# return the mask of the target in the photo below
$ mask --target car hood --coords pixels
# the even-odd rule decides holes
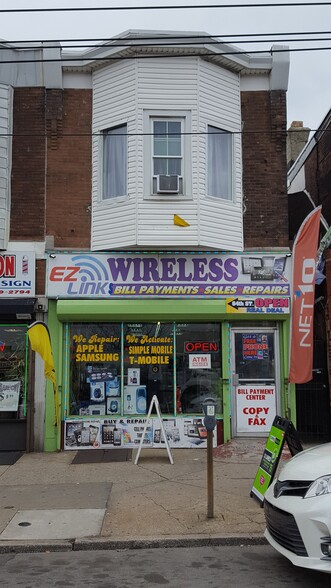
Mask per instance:
[[[283,467],[278,477],[280,481],[289,480],[301,480],[312,481],[321,476],[331,474],[331,443],[327,443],[306,450],[297,454],[288,462]]]

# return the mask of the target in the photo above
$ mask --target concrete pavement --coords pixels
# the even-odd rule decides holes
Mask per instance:
[[[25,454],[12,466],[0,466],[0,552],[125,548],[153,546],[249,543],[264,542],[264,515],[259,503],[249,495],[262,455],[266,439],[235,439],[213,450],[214,518],[207,518],[207,453],[205,449],[173,449],[174,464],[170,464],[166,449],[142,449],[137,466],[133,463],[137,452],[132,452],[132,460],[120,462],[72,464],[76,451]],[[284,450],[282,459],[288,459],[289,453]]]

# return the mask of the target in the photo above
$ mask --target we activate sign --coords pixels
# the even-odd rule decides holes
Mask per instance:
[[[276,414],[276,391],[275,386],[263,386],[254,384],[249,386],[238,386],[236,389],[237,427],[237,433],[249,433],[253,434],[269,432]]]

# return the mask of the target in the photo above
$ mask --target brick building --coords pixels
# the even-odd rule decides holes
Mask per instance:
[[[191,33],[170,34],[130,31],[105,44],[83,52],[68,52],[55,45],[23,50],[3,44],[7,62],[0,65],[2,145],[0,236],[4,258],[11,253],[35,259],[35,270],[29,289],[11,295],[11,322],[17,326],[21,314],[14,305],[25,303],[29,318],[19,322],[22,336],[33,319],[46,320],[50,329],[60,395],[61,426],[54,427],[53,388],[43,380],[43,362],[31,352],[17,389],[17,411],[13,403],[0,414],[9,431],[24,422],[30,450],[70,449],[139,443],[141,423],[153,398],[157,398],[172,446],[206,446],[201,405],[205,398],[215,398],[217,421],[215,442],[227,441],[232,435],[265,436],[276,413],[295,418],[295,390],[286,383],[290,304],[290,260],[286,179],[286,94],[289,64],[286,48],[256,57],[245,54],[209,36]],[[150,428],[146,444],[158,446],[157,417]],[[9,292],[3,289],[1,304],[8,304]]]
[[[331,114],[330,110],[295,160],[288,173],[289,209],[289,238],[293,241],[302,221],[312,209],[322,204],[322,218],[320,232],[321,247],[320,251],[321,261],[321,272],[315,288],[314,347],[314,359],[313,380],[305,384],[297,385],[297,425],[302,438],[307,438],[311,440],[329,440],[331,433],[330,408],[330,352],[331,348],[330,319],[331,290],[330,253],[330,241],[329,237],[331,218],[330,180],[331,176],[331,139],[330,132]]]

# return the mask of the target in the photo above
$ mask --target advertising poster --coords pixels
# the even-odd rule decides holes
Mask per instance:
[[[250,433],[252,434],[269,432],[276,414],[276,393],[275,386],[263,386],[254,384],[250,386],[237,386],[236,391],[237,423],[237,429],[238,433]]]
[[[18,410],[19,397],[20,387],[20,381],[15,381],[7,382],[0,382],[0,412],[3,411],[10,412],[14,412]]]
[[[114,418],[82,420],[69,420],[65,422],[64,449],[68,450],[91,449],[138,448],[145,427],[146,419],[134,417],[132,418]],[[207,432],[203,422],[203,417],[190,417],[186,418],[176,418],[162,419],[165,432],[170,448],[180,448],[207,447]],[[162,448],[166,447],[159,419],[150,418],[142,447]],[[214,446],[216,446],[216,429],[214,435]]]

